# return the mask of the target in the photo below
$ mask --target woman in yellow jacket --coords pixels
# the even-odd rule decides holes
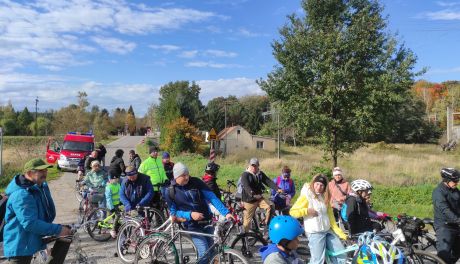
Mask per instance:
[[[309,242],[310,251],[311,255],[310,264],[321,264],[325,263],[325,255],[326,249],[336,252],[344,249],[339,237],[345,240],[347,237],[337,225],[334,217],[332,208],[329,201],[330,197],[327,188],[327,178],[322,173],[315,176],[310,184],[306,183],[303,187],[300,195],[290,211],[290,215],[296,218],[304,218],[304,226]],[[340,255],[336,257],[331,257],[332,263],[345,263],[346,259],[346,255]]]

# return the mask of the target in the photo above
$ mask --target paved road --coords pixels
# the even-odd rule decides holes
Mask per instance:
[[[73,187],[75,182],[76,174],[72,172],[65,172],[60,178],[49,183],[53,198],[55,202],[57,211],[56,223],[75,223],[77,220],[77,213],[78,203],[74,196],[74,191]],[[119,263],[123,263],[117,258],[113,256],[116,251],[116,244],[114,239],[108,242],[97,242],[92,240],[85,232],[79,231],[83,249],[89,256],[90,258],[98,263],[108,263],[112,264]],[[117,149],[122,149],[125,153],[123,157],[126,165],[128,162],[128,152],[131,148],[135,150],[136,145],[140,143],[143,137],[141,136],[125,136],[107,145],[106,164],[109,164],[111,159]],[[72,257],[72,246],[69,255],[69,264]]]

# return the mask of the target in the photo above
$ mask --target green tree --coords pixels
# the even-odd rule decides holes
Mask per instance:
[[[19,114],[17,119],[18,123],[18,129],[20,134],[26,135],[30,135],[30,131],[29,126],[34,120],[34,118],[30,112],[29,111],[27,107],[26,106],[20,114]]]
[[[201,89],[198,85],[193,82],[191,84],[187,81],[177,81],[175,82],[171,82],[165,85],[160,88],[160,96],[158,110],[158,121],[161,128],[161,142],[163,142],[165,133],[166,126],[174,120],[178,119],[180,117],[185,117],[193,125],[200,123],[199,117],[203,107],[199,98],[199,94]]]
[[[100,139],[107,139],[110,133],[113,129],[112,123],[107,110],[103,109],[100,114],[99,114],[95,117],[94,122],[93,124],[95,137],[99,140]]]
[[[242,116],[242,125],[252,134],[256,134],[261,128],[263,124],[263,118],[262,113],[267,110],[269,106],[269,101],[267,96],[261,96],[254,95],[252,96],[246,96],[239,99],[239,101],[243,109],[242,110],[244,114]]]
[[[271,99],[280,103],[285,122],[294,124],[297,131],[305,134],[309,133],[320,142],[326,157],[332,159],[334,167],[338,162],[338,157],[344,153],[350,153],[363,145],[364,137],[382,132],[387,134],[392,124],[391,119],[396,116],[401,106],[410,95],[409,91],[416,74],[412,71],[416,60],[415,55],[402,45],[398,45],[394,37],[386,32],[386,23],[381,15],[382,9],[378,2],[373,0],[303,0],[301,4],[306,16],[290,15],[288,23],[280,29],[281,38],[272,44],[274,55],[279,64],[266,80],[258,82]]]
[[[126,114],[126,110],[123,108],[117,108],[114,110],[113,117],[113,125],[116,131],[119,132],[124,132],[125,126]]]
[[[165,138],[164,143],[161,144],[161,148],[175,154],[178,154],[182,152],[193,152],[191,153],[199,152],[200,145],[203,141],[202,136],[199,132],[197,128],[192,125],[185,117],[181,117],[175,120],[174,120],[168,124],[166,129],[167,133],[164,137]]]
[[[51,120],[45,117],[40,116],[38,117],[37,118],[37,131],[36,135],[43,136],[51,135],[53,133],[52,128],[52,124]],[[35,133],[35,122],[31,122],[33,123],[30,123],[28,128],[34,135]]]
[[[12,119],[3,119],[1,123],[1,127],[2,125],[4,135],[6,135],[11,136],[16,135],[17,128],[16,123],[16,121]]]

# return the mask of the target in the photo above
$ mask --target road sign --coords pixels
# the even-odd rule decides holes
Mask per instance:
[[[212,128],[209,133],[209,139],[212,140],[217,140],[217,134],[214,128]]]

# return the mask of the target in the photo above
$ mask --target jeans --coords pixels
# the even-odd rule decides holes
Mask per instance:
[[[195,235],[191,235],[192,240],[197,250],[198,256],[200,259],[204,254],[214,243],[213,238],[211,237]],[[213,234],[214,230],[215,229],[211,226],[207,226],[201,229],[197,228],[190,228],[189,231],[202,232],[204,233]],[[210,262],[210,261],[209,257],[212,256],[212,252],[208,252],[208,253],[205,258],[199,261],[199,264],[206,264]]]
[[[436,229],[436,235],[437,243],[436,245],[438,254],[437,255],[444,260],[447,264],[456,263],[460,256],[460,233],[457,229],[446,227],[440,227]]]
[[[345,249],[337,235],[335,235],[330,229],[329,231],[313,233],[306,233],[309,241],[309,246],[311,255],[310,264],[321,264],[325,263],[325,259],[326,249],[330,251],[335,252]],[[334,264],[338,263],[341,264],[346,262],[346,255],[342,254],[335,257],[330,257],[330,259]]]

